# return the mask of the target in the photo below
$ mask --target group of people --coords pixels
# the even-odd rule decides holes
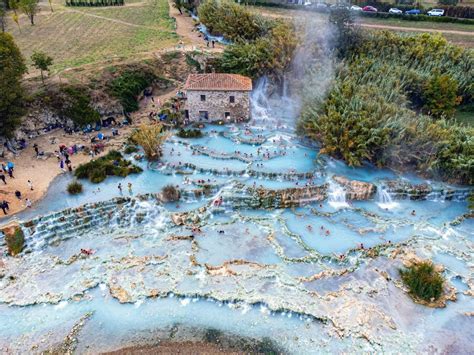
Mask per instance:
[[[58,160],[60,169],[63,171],[66,171],[65,166],[69,172],[72,172],[72,163],[70,159],[70,155],[75,154],[78,152],[79,149],[76,144],[69,148],[64,145],[60,145],[59,147],[59,151],[56,151],[56,156]]]
[[[4,174],[8,174],[8,175],[10,178],[14,178],[13,174],[14,170],[14,163],[10,161],[6,163],[8,164],[2,163],[1,162],[2,172],[3,179],[1,176],[0,178],[6,185],[5,176]]]
[[[204,38],[204,39],[206,42],[206,46],[209,47],[210,47],[211,44],[213,49],[214,47],[215,49],[215,43],[216,41],[212,39],[212,40],[206,35]]]
[[[128,185],[127,185],[129,193],[131,194],[133,193],[132,188],[132,183],[130,182],[128,182]],[[120,182],[117,187],[120,193],[122,194],[123,190],[122,184]]]

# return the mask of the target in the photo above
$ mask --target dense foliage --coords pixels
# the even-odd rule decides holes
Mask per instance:
[[[202,133],[200,129],[185,129],[181,128],[177,133],[177,136],[181,138],[198,138],[202,137]]]
[[[59,113],[63,116],[69,118],[77,125],[82,126],[100,121],[100,115],[91,105],[90,97],[87,92],[80,87],[70,86],[65,86],[61,89],[65,99],[58,105]]]
[[[219,32],[234,43],[226,47],[219,63],[219,69],[224,72],[235,73],[257,78],[263,75],[268,75],[278,80],[282,78],[284,72],[288,69],[298,42],[295,30],[291,24],[283,20],[275,20],[263,19],[260,15],[250,12],[247,8],[228,1],[206,0],[199,8],[199,17],[212,33]]]
[[[67,185],[67,190],[69,194],[74,195],[82,193],[83,189],[83,185],[79,182],[76,180],[73,181]]]
[[[75,171],[75,177],[81,179],[88,178],[93,183],[99,183],[106,179],[107,176],[116,176],[125,177],[131,174],[138,173],[143,170],[139,167],[134,165],[129,161],[123,158],[120,152],[116,151],[111,151],[104,156],[84,164],[79,165]]]
[[[113,79],[109,85],[110,90],[112,95],[118,99],[126,112],[132,112],[138,110],[138,98],[142,91],[152,83],[156,76],[150,71],[144,69],[142,70],[128,70],[124,72],[119,76]]]
[[[437,300],[442,295],[444,281],[441,275],[435,271],[432,263],[428,262],[423,262],[417,265],[413,265],[404,270],[400,270],[400,274],[403,282],[409,289],[411,294],[416,297],[425,301]]]
[[[366,35],[359,47],[351,52],[337,70],[333,86],[322,104],[319,99],[309,100],[304,108],[300,125],[302,133],[321,142],[321,152],[343,159],[351,165],[356,166],[368,161],[381,166],[388,166],[399,169],[414,169],[425,174],[472,185],[474,181],[474,128],[460,126],[448,119],[453,115],[455,106],[461,101],[468,102],[472,101],[474,85],[472,81],[474,67],[472,53],[449,44],[442,37],[430,35],[404,36],[386,32],[380,33],[372,32]],[[419,114],[420,110],[433,116]]]
[[[24,91],[21,85],[21,77],[26,71],[24,60],[18,48],[14,42],[12,36],[6,33],[0,33],[0,135],[10,137],[19,123],[19,118],[23,113],[23,103]]]
[[[244,40],[251,41],[263,36],[267,33],[270,28],[270,21],[259,15],[252,12],[247,8],[239,5],[237,3],[225,0],[206,0],[199,6],[198,11],[199,19],[208,29],[212,33],[222,35],[232,41],[240,41]]]

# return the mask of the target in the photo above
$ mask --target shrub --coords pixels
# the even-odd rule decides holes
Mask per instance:
[[[82,126],[100,121],[100,115],[91,105],[90,97],[87,90],[81,87],[69,86],[64,86],[60,89],[65,96],[64,98],[58,98],[60,101],[57,107],[61,115],[71,119],[76,125]]]
[[[142,91],[152,83],[156,76],[150,71],[145,69],[138,70],[129,70],[125,71],[119,76],[113,79],[109,84],[109,89],[112,95],[118,99],[126,112],[131,112],[135,111],[139,108],[137,99]]]
[[[259,15],[252,12],[247,8],[228,0],[206,0],[199,6],[198,11],[199,19],[208,29],[212,33],[222,35],[231,41],[254,40],[264,35],[268,31],[270,21]]]
[[[163,186],[162,193],[163,199],[167,202],[175,202],[179,200],[180,198],[180,191],[174,186],[170,184],[164,187]]]
[[[156,160],[160,158],[162,154],[161,147],[162,143],[166,140],[167,136],[163,132],[163,126],[160,124],[155,124],[151,125],[142,125],[131,134],[130,139],[133,143],[140,145],[143,149],[148,160]]]
[[[182,128],[178,131],[177,135],[178,137],[183,138],[198,138],[202,137],[202,134],[201,130],[197,129],[189,129],[187,130]]]
[[[138,147],[137,147],[133,145],[127,145],[124,150],[124,153],[127,154],[131,154],[137,152],[139,150]]]
[[[280,20],[275,22],[272,28],[267,35],[258,38],[252,42],[241,42],[227,46],[218,64],[221,71],[249,76],[255,79],[264,75],[268,75],[278,80],[282,78],[285,71],[289,68],[293,55],[298,43],[298,38],[294,29],[289,23]]]
[[[111,150],[107,155],[78,166],[75,171],[75,177],[80,179],[87,178],[93,183],[99,183],[106,179],[107,176],[116,176],[125,177],[131,174],[138,173],[143,170],[139,167],[134,165],[129,161],[123,158],[120,152]]]
[[[23,249],[24,248],[25,240],[23,232],[20,227],[16,226],[15,227],[11,227],[7,234],[6,232],[5,239],[9,254],[12,256],[18,255]]]
[[[411,266],[404,270],[399,270],[403,283],[409,288],[410,294],[425,301],[430,301],[438,299],[441,295],[443,290],[444,279],[439,273],[435,271],[432,262],[423,262],[419,264]]]
[[[79,182],[75,180],[73,181],[67,185],[67,190],[70,194],[74,195],[82,193],[83,189],[83,185]]]
[[[422,94],[424,103],[423,108],[427,113],[436,117],[443,117],[452,118],[456,110],[456,106],[458,106],[461,100],[457,95],[458,89],[458,85],[456,81],[446,74],[441,75],[437,73],[427,81],[424,85]]]

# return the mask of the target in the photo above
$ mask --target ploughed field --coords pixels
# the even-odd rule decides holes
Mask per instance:
[[[173,136],[165,143],[162,162],[149,166],[143,161],[144,173],[124,179],[110,178],[100,185],[84,184],[84,194],[71,198],[63,193],[69,177],[59,177],[37,209],[20,215],[27,246],[19,258],[2,258],[0,285],[0,351],[18,353],[54,349],[90,352],[108,351],[137,344],[155,343],[157,339],[212,341],[217,334],[248,339],[291,353],[375,351],[400,352],[429,351],[432,347],[444,351],[468,353],[473,351],[473,221],[459,217],[467,212],[466,188],[431,182],[370,167],[352,169],[337,161],[317,156],[317,147],[307,145],[295,136],[290,102],[281,99],[276,106],[256,101],[253,120],[247,125],[207,125],[200,139],[183,139]],[[446,308],[434,309],[414,303],[401,285],[398,269],[415,254],[445,266],[444,275],[457,300],[447,302]],[[178,203],[162,203],[158,193],[169,183],[180,186],[183,195]],[[125,186],[132,181],[132,193],[117,191],[118,182]],[[88,256],[81,254],[81,249],[92,249],[94,253]],[[354,180],[366,183],[354,185]]]

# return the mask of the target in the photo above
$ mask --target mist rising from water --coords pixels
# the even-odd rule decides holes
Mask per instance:
[[[259,125],[267,126],[272,125],[273,128],[288,129],[294,129],[306,100],[318,101],[322,102],[331,86],[334,76],[335,60],[330,45],[334,39],[334,29],[326,22],[317,21],[309,15],[294,19],[294,25],[300,38],[300,44],[296,50],[290,66],[279,87],[267,77],[263,77],[258,80],[254,88],[251,99],[252,120]]]

